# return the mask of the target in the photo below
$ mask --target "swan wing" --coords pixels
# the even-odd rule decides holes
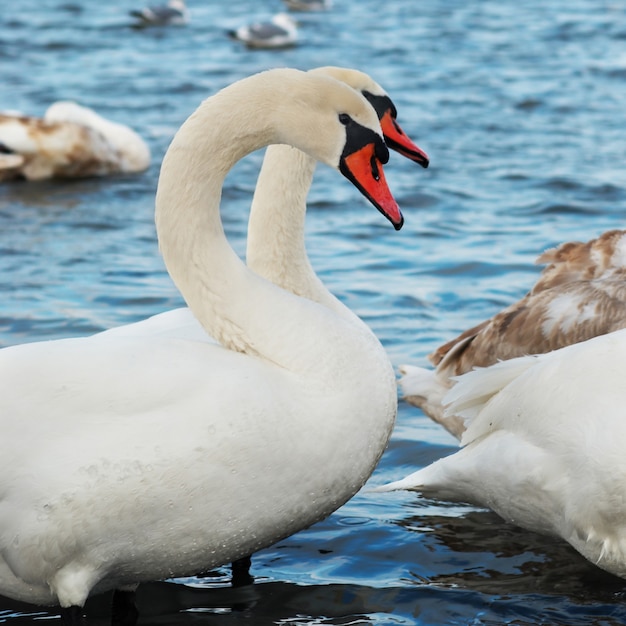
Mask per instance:
[[[163,312],[133,323],[105,330],[101,334],[112,337],[148,337],[155,336],[185,339],[193,341],[217,343],[204,329],[188,307],[181,307],[176,309]]]
[[[548,264],[531,290],[521,299],[489,319],[469,329],[437,349],[428,358],[449,376],[461,374],[477,367],[490,365],[500,360],[531,354],[543,353],[626,327],[626,230],[611,230],[587,242],[568,242],[545,252],[537,258],[537,263]]]
[[[463,375],[445,400],[452,400],[450,411],[470,415],[469,426],[462,439],[463,449],[381,489],[414,489],[430,495],[489,507],[509,521],[529,529],[562,537],[594,563],[618,575],[626,573],[626,461],[624,455],[626,428],[623,412],[626,401],[623,373],[626,369],[626,329],[536,357],[522,357]]]

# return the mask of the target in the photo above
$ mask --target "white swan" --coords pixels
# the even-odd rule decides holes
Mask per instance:
[[[146,170],[150,163],[150,150],[141,137],[129,127],[104,118],[91,109],[69,101],[60,101],[52,104],[42,118],[9,113],[0,113],[0,144],[2,151],[13,157],[0,159],[0,181],[21,178],[36,180],[51,178],[72,178],[108,175],[118,173],[136,173]]]
[[[508,521],[533,531],[560,536],[593,563],[614,574],[626,578],[626,422],[624,418],[626,355],[626,330],[621,330],[537,356],[519,357],[462,375],[444,400],[450,412],[468,419],[468,427],[462,437],[460,451],[381,489],[411,489],[435,497],[489,507]]]
[[[395,375],[384,350],[369,328],[352,314],[342,314],[284,290],[256,275],[241,262],[225,239],[219,215],[221,184],[232,165],[247,153],[270,143],[289,143],[344,172],[398,228],[403,218],[387,187],[381,165],[388,157],[376,115],[363,96],[334,79],[294,70],[273,70],[236,83],[204,102],[179,130],[163,160],[156,201],[157,233],[167,269],[195,315],[221,345],[171,337],[135,337],[102,333],[91,337],[20,345],[0,350],[0,417],[3,437],[0,443],[0,594],[33,603],[60,603],[73,616],[91,592],[124,588],[148,580],[189,574],[245,556],[323,518],[344,503],[364,484],[382,454],[396,416]],[[291,98],[280,97],[287,87]]]
[[[417,406],[459,439],[465,428],[462,418],[449,412],[444,413],[442,398],[454,384],[455,377],[477,367],[484,367],[506,359],[526,355],[543,353],[626,327],[626,230],[611,230],[587,242],[570,242],[546,251],[537,259],[537,263],[548,264],[529,293],[520,300],[482,323],[465,331],[430,354],[429,359],[436,366],[435,370],[409,365],[400,366],[401,377],[399,382],[405,401]]]
[[[351,311],[337,302],[335,296],[328,291],[314,271],[306,252],[305,237],[306,198],[312,182],[317,161],[304,152],[288,145],[270,145],[266,150],[252,202],[249,221],[246,253],[247,265],[254,271],[282,288],[330,307],[339,313],[352,315]],[[363,94],[377,113],[387,146],[424,167],[428,167],[429,159],[425,152],[412,142],[397,122],[397,110],[387,92],[367,74],[353,69],[331,66],[312,69],[311,73],[329,76],[343,82]],[[104,331],[108,333],[141,334],[146,335],[155,334],[212,341],[189,309],[185,307],[155,315],[145,320]],[[282,224],[286,218],[290,226],[287,231]]]

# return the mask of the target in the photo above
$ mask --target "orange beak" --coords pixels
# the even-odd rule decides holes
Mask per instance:
[[[376,207],[386,217],[390,220],[397,231],[402,227],[404,220],[400,210],[388,187],[384,174],[381,161],[377,157],[374,143],[370,143],[341,158],[340,170]]]
[[[393,116],[391,110],[388,109],[380,120],[381,127],[387,146],[415,162],[419,163],[422,167],[427,168],[429,164],[429,158],[425,152],[412,142],[410,138],[406,135]]]

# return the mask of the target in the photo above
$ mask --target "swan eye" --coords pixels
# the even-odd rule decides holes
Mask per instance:
[[[339,114],[339,119],[340,123],[346,126],[352,122],[352,118],[348,114],[342,113],[343,114]]]

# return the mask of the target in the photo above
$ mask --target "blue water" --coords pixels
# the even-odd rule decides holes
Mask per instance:
[[[154,163],[144,175],[61,183],[18,183],[0,187],[0,345],[85,334],[143,318],[182,303],[158,255],[153,223],[153,200],[160,160],[174,132],[201,100],[236,79],[273,66],[312,67],[337,63],[368,71],[394,98],[403,128],[429,153],[433,165],[426,171],[394,155],[385,172],[407,220],[398,233],[338,174],[320,167],[310,198],[307,241],[312,262],[327,285],[374,329],[395,364],[426,363],[425,355],[456,333],[484,319],[527,291],[539,272],[533,261],[542,250],[565,240],[590,238],[609,228],[623,228],[626,205],[626,3],[621,0],[486,1],[338,0],[330,12],[300,16],[301,45],[284,51],[247,51],[225,37],[224,30],[281,10],[280,0],[190,1],[192,21],[186,28],[133,30],[125,13],[138,5],[134,0],[84,3],[68,0],[23,0],[3,5],[0,15],[0,106],[40,115],[54,99],[74,99],[136,129],[150,143]],[[254,556],[255,586],[230,590],[226,567],[207,577],[143,586],[138,597],[143,624],[437,625],[626,624],[626,599],[622,581],[602,573],[562,543],[516,529],[487,511],[426,500],[414,494],[360,494],[327,520]],[[395,479],[455,449],[455,441],[416,410],[400,402],[397,428],[370,485]],[[226,229],[237,250],[243,250],[248,207],[262,154],[250,155],[227,178],[224,194]],[[27,624],[57,613],[0,599],[0,622]],[[106,624],[106,597],[89,603],[96,624]]]

